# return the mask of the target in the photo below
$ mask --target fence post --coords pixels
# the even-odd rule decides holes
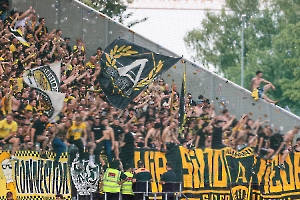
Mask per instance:
[[[179,190],[180,196],[181,198],[182,190],[182,182],[180,181]]]
[[[146,185],[146,194],[148,197],[148,190],[149,182],[147,180]]]

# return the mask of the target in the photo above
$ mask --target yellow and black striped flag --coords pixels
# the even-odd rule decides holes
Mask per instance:
[[[30,45],[29,44],[23,37],[18,30],[13,30],[15,29],[10,28],[10,31],[14,37],[18,39],[20,43],[21,41],[22,45],[29,47]]]

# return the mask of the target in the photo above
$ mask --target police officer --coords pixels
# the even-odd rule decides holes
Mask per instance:
[[[104,167],[106,168],[105,172],[103,176],[103,192],[105,192],[106,198],[106,200],[118,200],[120,195],[121,185],[126,179],[127,178],[125,174],[121,171],[119,170],[120,162],[119,160],[114,160],[110,163],[110,167],[108,168]]]
[[[173,170],[172,171],[173,166],[172,162],[167,162],[167,172],[163,173],[159,182],[161,185],[162,183],[163,199],[164,200],[174,200],[175,185],[176,179],[176,175]],[[165,193],[166,195],[167,193],[167,199],[166,197]]]
[[[135,193],[134,198],[136,200],[143,200],[143,193],[148,191],[149,192],[151,192],[151,188],[152,176],[149,170],[145,168],[144,162],[141,160],[139,160],[138,163],[138,168],[134,173],[133,180],[132,182],[134,183],[133,188],[134,192],[136,192],[138,193]],[[148,199],[148,197],[145,198]]]
[[[124,165],[124,169],[126,170],[124,173],[127,177],[126,181],[122,184],[122,200],[132,200],[134,199],[132,187],[132,181],[133,177],[132,168],[129,164],[125,164],[127,165]]]

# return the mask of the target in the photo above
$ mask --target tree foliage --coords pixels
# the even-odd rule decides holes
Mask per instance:
[[[241,16],[245,13],[244,46],[244,77],[245,87],[255,75],[255,71],[259,70],[263,71],[264,78],[270,81],[276,86],[276,90],[268,92],[268,96],[273,99],[278,99],[282,107],[288,105],[295,112],[300,105],[298,88],[300,88],[300,27],[300,1],[290,0],[271,0],[267,1],[251,0],[226,0],[225,5],[220,12],[206,11],[205,18],[201,23],[203,25],[199,28],[195,28],[187,33],[184,39],[186,45],[193,54],[193,59],[204,64],[207,67],[213,66],[227,78],[238,84],[241,82],[241,37],[242,23]]]
[[[81,0],[82,2],[100,12],[115,20],[116,20],[121,23],[124,24],[125,19],[127,19],[133,15],[133,13],[131,12],[127,14],[124,14],[127,8],[123,0]],[[143,22],[147,20],[147,18],[143,18],[143,19],[132,21],[125,25],[130,28],[131,27],[136,24],[139,23]],[[131,2],[129,1],[128,1],[129,3]]]

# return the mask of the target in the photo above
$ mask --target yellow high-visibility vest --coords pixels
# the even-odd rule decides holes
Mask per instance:
[[[116,193],[120,192],[121,188],[122,187],[118,184],[119,182],[121,173],[120,171],[116,169],[108,168],[104,174],[103,181],[103,191],[106,192],[112,193]]]
[[[132,184],[133,174],[129,172],[124,172],[124,173],[127,177],[126,181],[122,184],[122,194],[126,194],[133,195]]]

